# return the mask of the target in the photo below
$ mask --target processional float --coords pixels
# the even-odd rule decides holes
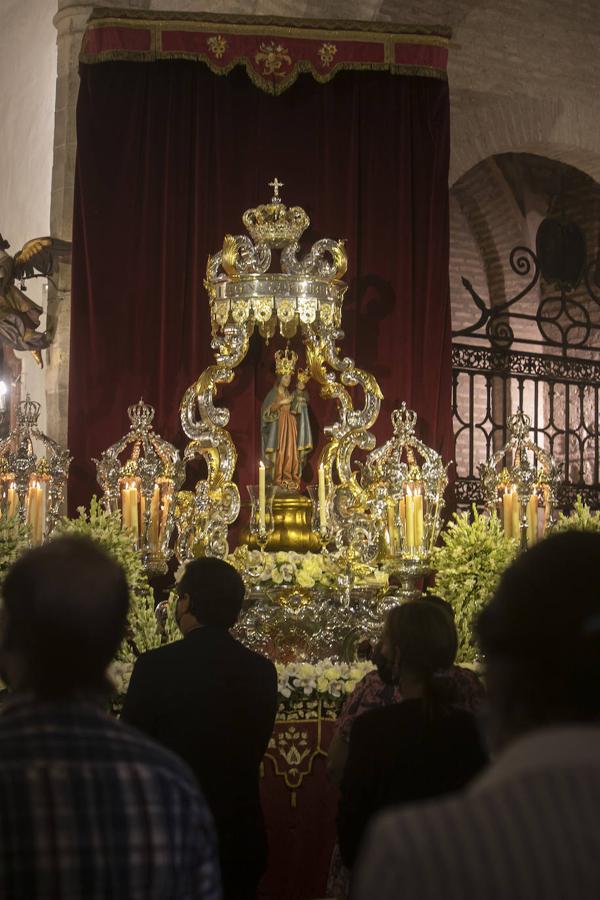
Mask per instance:
[[[248,234],[226,235],[222,250],[209,258],[205,282],[210,304],[214,361],[185,393],[181,405],[181,423],[188,440],[183,460],[204,459],[207,473],[192,490],[178,493],[175,516],[177,524],[176,555],[184,561],[199,553],[224,556],[228,553],[227,531],[240,514],[240,493],[233,479],[238,453],[227,427],[231,413],[214,402],[221,385],[230,384],[248,351],[251,335],[257,330],[267,343],[277,332],[288,341],[300,342],[304,355],[303,384],[315,382],[323,398],[336,400],[337,419],[322,428],[326,439],[318,464],[318,487],[312,486],[315,532],[321,547],[334,546],[349,575],[354,568],[370,564],[383,553],[392,569],[420,575],[440,528],[446,476],[440,457],[414,438],[415,414],[403,408],[394,412],[394,439],[378,450],[371,430],[380,412],[382,393],[375,377],[340,352],[342,312],[347,264],[344,242],[326,238],[316,241],[307,253],[301,256],[299,240],[311,222],[302,207],[286,207],[278,193],[282,185],[275,178],[271,202],[246,211],[242,218]],[[271,511],[266,476],[272,468],[266,460],[261,460],[258,494],[253,497],[259,514],[250,516],[258,546],[264,546],[277,514]],[[289,375],[298,358],[295,350],[287,350],[276,358],[276,373]],[[355,408],[351,391],[356,387],[362,392],[362,406]],[[274,250],[280,251],[280,271],[271,271]],[[363,464],[353,461],[356,450],[367,454]]]

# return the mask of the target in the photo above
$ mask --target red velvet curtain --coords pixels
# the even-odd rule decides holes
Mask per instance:
[[[446,81],[376,72],[345,71],[323,86],[306,74],[278,98],[260,91],[239,68],[223,78],[196,62],[170,61],[149,63],[119,62],[82,66],[77,118],[78,144],[74,221],[69,416],[69,447],[75,458],[71,471],[70,507],[87,502],[97,488],[91,460],[128,430],[126,407],[142,397],[156,407],[155,426],[182,449],[186,442],[179,424],[179,403],[185,390],[211,360],[209,310],[203,283],[207,256],[220,248],[225,233],[242,233],[241,212],[271,198],[268,183],[276,175],[284,184],[284,203],[304,206],[312,221],[303,246],[320,237],[347,238],[349,265],[343,324],[346,336],[342,350],[379,379],[385,398],[375,433],[380,440],[391,434],[389,414],[403,399],[419,413],[420,435],[450,459],[452,451],[450,329],[448,277],[448,202],[449,108]],[[231,408],[231,431],[239,451],[239,486],[255,481],[259,447],[258,410],[273,378],[272,352],[284,342],[275,338],[267,349],[255,335],[246,363],[218,400]],[[334,419],[334,409],[316,398],[316,387],[309,385],[316,419],[321,425]]]

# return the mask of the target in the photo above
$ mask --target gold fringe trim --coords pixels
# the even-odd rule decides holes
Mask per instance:
[[[158,22],[165,24],[187,22],[214,24],[222,26],[249,26],[258,31],[271,28],[302,29],[317,32],[316,37],[331,32],[344,33],[350,31],[365,33],[398,35],[407,34],[437,36],[448,39],[452,37],[452,28],[442,25],[422,25],[343,19],[306,19],[271,16],[251,16],[207,13],[169,12],[167,19],[164,12],[153,12],[146,10],[103,7],[93,9],[89,21],[90,25],[108,18],[123,21],[129,19],[154,25]]]

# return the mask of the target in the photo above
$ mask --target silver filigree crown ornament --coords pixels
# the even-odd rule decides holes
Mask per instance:
[[[102,488],[104,505],[110,512],[120,512],[124,530],[128,531],[150,574],[160,574],[166,571],[168,558],[172,555],[170,540],[174,525],[175,495],[183,483],[185,467],[177,449],[153,430],[154,408],[141,400],[127,408],[131,426],[127,434],[101,454],[100,460],[96,460],[98,482]]]
[[[15,428],[0,444],[0,515],[9,520],[16,516],[29,525],[31,544],[40,544],[50,535],[57,521],[64,497],[64,489],[71,460],[70,452],[39,430],[38,423],[41,405],[28,396],[18,405]],[[36,445],[42,448],[39,456],[36,452]]]
[[[530,417],[520,409],[507,420],[508,442],[479,467],[482,490],[486,507],[490,513],[497,513],[501,519],[506,536],[517,540],[521,547],[529,546],[541,538],[551,524],[557,500],[557,492],[560,479],[560,468],[550,453],[534,443],[530,436],[532,427]]]

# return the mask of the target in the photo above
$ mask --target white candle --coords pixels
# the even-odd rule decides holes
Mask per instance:
[[[130,490],[128,485],[126,482],[122,490],[122,528],[125,530],[130,527]]]
[[[261,459],[259,463],[259,531],[264,533],[266,530],[266,473],[264,464]]]
[[[390,556],[396,556],[396,528],[394,510],[395,512],[395,506],[393,501],[388,501],[387,512],[389,546]]]
[[[537,541],[538,535],[538,499],[537,494],[533,493],[528,503],[527,510],[527,541],[529,546],[531,546]]]
[[[8,511],[7,513],[9,518],[14,517],[17,511],[18,501],[18,497],[15,484],[12,482],[8,490],[7,500],[8,504]]]
[[[42,489],[40,484],[36,481],[31,481],[28,491],[28,500],[27,521],[31,529],[31,534],[32,544],[37,545],[41,543],[42,537],[41,504]]]
[[[415,544],[417,548],[421,546],[423,542],[424,525],[423,506],[423,495],[417,492],[414,496],[414,511],[415,533]]]
[[[130,489],[130,526],[137,542],[139,531],[138,490],[134,483]]]
[[[506,488],[502,496],[503,516],[503,523],[505,536],[508,538],[512,538],[512,516],[513,496],[512,491]]]
[[[159,536],[159,520],[160,498],[160,489],[157,484],[154,486],[151,504],[149,530],[149,545],[152,550],[156,550],[158,546]]]
[[[318,469],[318,492],[319,514],[319,521],[320,529],[324,530],[327,526],[327,509],[325,483],[325,473],[323,464],[321,463]]]
[[[521,539],[521,505],[517,491],[513,489],[512,514],[512,536],[520,545]]]
[[[47,483],[44,479],[39,485],[39,508],[38,519],[39,539],[40,543],[44,540],[46,529],[47,503]]]
[[[413,550],[415,547],[415,505],[411,490],[408,487],[407,491],[405,511],[406,509],[406,545],[408,550]]]

